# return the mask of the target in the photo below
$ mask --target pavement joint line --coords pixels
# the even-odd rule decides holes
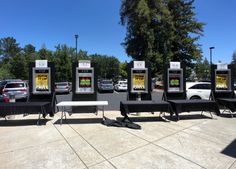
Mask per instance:
[[[158,139],[151,141],[145,139],[135,134],[124,129],[121,129],[124,131],[128,133],[141,139],[150,143],[156,142],[166,138],[174,135],[187,129],[189,128],[184,128],[180,130],[176,130],[172,128],[168,128],[176,131],[168,135]],[[166,127],[164,125],[161,126]]]
[[[197,124],[195,124],[189,127],[184,128],[180,130],[176,130],[178,131],[172,133],[169,135],[163,137],[159,139],[157,139],[151,142],[152,143],[157,142],[168,137],[178,134],[178,133],[183,132],[189,135],[192,135],[183,131],[186,130],[190,128],[199,124],[201,124],[199,123]],[[160,125],[161,125],[161,124],[160,123]],[[163,126],[164,126],[164,125],[163,124]]]
[[[66,138],[64,136],[59,130],[56,126],[54,126],[56,129],[64,139],[69,146],[76,155],[81,161],[85,166],[85,168],[89,169],[88,168],[88,166],[86,164],[80,157],[74,149],[70,144]]]
[[[21,150],[24,150],[36,147],[41,146],[47,144],[55,143],[56,142],[63,141],[63,139],[60,139],[56,140],[44,143],[35,145],[28,146],[20,148],[17,148],[13,150],[5,151],[6,152],[2,151],[4,152],[0,152],[0,155],[13,152]]]
[[[153,145],[158,147],[164,150],[176,155],[188,161],[201,167],[202,168],[207,169],[207,168],[189,159],[184,157],[184,156],[181,155],[167,149],[159,145],[157,145],[153,143],[152,142]]]
[[[124,131],[136,137],[145,141],[149,143],[152,143],[148,140],[146,140],[146,139],[139,136],[135,134],[124,129],[121,129]]]
[[[100,164],[107,161],[108,163],[108,160],[105,160],[105,159],[101,161],[91,165],[88,165],[89,168]]]
[[[71,128],[73,130],[87,143],[88,144],[100,155],[106,160],[115,168],[118,168],[114,165],[101,153],[88,141],[78,132],[69,124],[67,122],[67,126],[68,124]]]
[[[134,151],[142,148],[151,144],[150,142],[149,142],[145,144],[137,147],[135,148],[120,154],[114,156],[107,159],[108,160],[114,159],[115,158],[126,154]]]
[[[191,135],[208,141],[219,145],[225,145],[226,144],[220,143],[220,142],[216,142],[207,138],[205,138],[196,134],[193,134],[193,133],[188,133],[188,132],[184,131],[188,129],[183,130],[182,132],[184,132],[185,134]],[[197,130],[189,129],[193,131],[200,133],[202,132],[196,131]],[[204,133],[204,134],[208,134],[208,133]],[[211,135],[212,137],[215,137]],[[210,135],[210,134],[209,134]]]
[[[236,165],[236,159],[228,169],[232,169],[230,168],[234,169],[232,168],[235,163]]]

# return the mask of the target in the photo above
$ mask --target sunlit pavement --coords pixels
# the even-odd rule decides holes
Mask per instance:
[[[165,118],[159,116],[159,111],[154,114],[146,113],[134,114],[130,116],[135,123],[141,126],[141,130],[137,130],[123,127],[108,127],[102,124],[102,113],[94,114],[77,114],[67,115],[67,120],[63,120],[63,124],[60,126],[60,120],[61,114],[59,111],[54,118],[41,119],[39,127],[36,125],[38,116],[34,115],[30,115],[25,117],[21,115],[10,118],[6,123],[4,119],[0,119],[0,163],[1,169],[27,168],[54,168],[58,169],[63,168],[80,168],[103,168],[107,169],[118,168],[122,169],[143,168],[147,169],[166,168],[220,168],[224,169],[228,168],[232,169],[236,169],[236,114],[233,119],[229,114],[219,117],[214,115],[214,119],[211,119],[209,113],[205,112],[203,117],[200,112],[184,113],[180,115],[180,121],[171,121],[167,113]],[[110,119],[116,119],[121,120],[120,112],[116,111],[106,111],[105,116]]]

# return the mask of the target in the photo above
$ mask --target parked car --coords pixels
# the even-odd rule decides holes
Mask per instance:
[[[127,80],[120,80],[116,83],[118,84],[115,84],[114,89],[117,91],[127,91]]]
[[[13,80],[5,80],[1,82],[0,89],[0,93],[2,96],[2,98],[10,98],[12,96],[14,97],[16,101],[22,100],[23,101],[27,101],[28,97],[28,91],[29,93],[28,87],[28,83],[23,81],[19,79],[15,79]]]
[[[113,81],[112,80],[108,80],[104,79],[106,80],[101,80],[98,84],[98,91],[101,92],[112,92],[113,94],[114,90]]]
[[[207,82],[187,82],[186,85],[186,90],[187,98],[192,100],[195,99],[203,99],[208,100],[210,96],[211,90],[211,83]]]
[[[62,94],[67,93],[68,95],[71,91],[71,86],[69,82],[56,82],[55,85],[55,91],[58,95],[59,93]]]

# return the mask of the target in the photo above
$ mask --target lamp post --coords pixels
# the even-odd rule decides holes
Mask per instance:
[[[215,47],[211,47],[209,48],[210,50],[210,65],[212,65],[212,49],[215,49]]]
[[[212,81],[212,49],[216,48],[215,47],[211,47],[209,48],[210,50],[210,69],[211,79]]]
[[[76,59],[77,57],[77,46],[78,34],[75,35],[76,45]]]

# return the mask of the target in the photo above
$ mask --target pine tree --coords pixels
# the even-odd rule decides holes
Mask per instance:
[[[172,60],[185,62],[186,64],[190,66],[192,62],[201,58],[201,51],[198,44],[196,42],[202,34],[202,30],[203,24],[199,22],[195,19],[195,16],[193,4],[193,0],[189,1],[185,0],[123,0],[122,5],[120,10],[121,22],[122,25],[127,27],[127,33],[123,45],[125,47],[127,55],[136,60],[145,60],[151,63],[153,73],[160,72],[164,64]]]

